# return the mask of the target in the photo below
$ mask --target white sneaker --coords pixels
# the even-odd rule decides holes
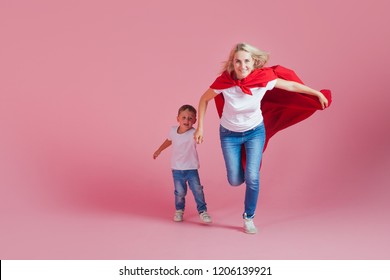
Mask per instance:
[[[182,222],[183,220],[184,210],[176,210],[173,220],[176,222]]]
[[[249,219],[248,218],[244,218],[244,227],[245,233],[251,234],[255,234],[257,233],[257,229],[255,225],[254,226],[253,218]]]
[[[205,210],[203,213],[202,211],[199,215],[200,219],[205,223],[211,223],[212,221],[211,217]]]

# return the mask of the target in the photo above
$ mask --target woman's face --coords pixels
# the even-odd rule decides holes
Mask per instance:
[[[247,51],[240,50],[235,53],[233,60],[234,70],[237,77],[237,79],[242,79],[246,77],[253,71],[255,62],[252,57],[250,53],[246,52]]]

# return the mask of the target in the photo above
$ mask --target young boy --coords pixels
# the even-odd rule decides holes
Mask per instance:
[[[195,128],[192,128],[196,121],[196,109],[190,105],[184,105],[179,108],[177,119],[179,125],[173,126],[170,131],[168,137],[154,153],[152,158],[156,159],[162,151],[172,145],[171,165],[174,183],[175,205],[176,211],[174,217],[175,222],[182,222],[185,208],[185,198],[187,191],[187,182],[194,196],[200,219],[205,223],[211,223],[212,221],[210,216],[207,212],[207,208],[203,191],[203,187],[200,183],[199,175],[198,173],[199,163],[194,136]]]

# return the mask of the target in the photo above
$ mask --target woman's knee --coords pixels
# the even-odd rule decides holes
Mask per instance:
[[[236,177],[229,177],[228,175],[228,181],[231,186],[238,186],[244,183],[245,181],[245,179],[244,178]]]

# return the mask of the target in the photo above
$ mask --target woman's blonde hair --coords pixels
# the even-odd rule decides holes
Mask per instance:
[[[265,65],[269,58],[269,54],[268,53],[257,48],[249,44],[245,43],[237,43],[232,49],[229,56],[228,60],[225,62],[221,72],[228,71],[228,73],[231,73],[234,69],[233,61],[235,54],[239,51],[245,51],[251,54],[251,55],[255,62],[254,65],[254,69],[261,68]]]

